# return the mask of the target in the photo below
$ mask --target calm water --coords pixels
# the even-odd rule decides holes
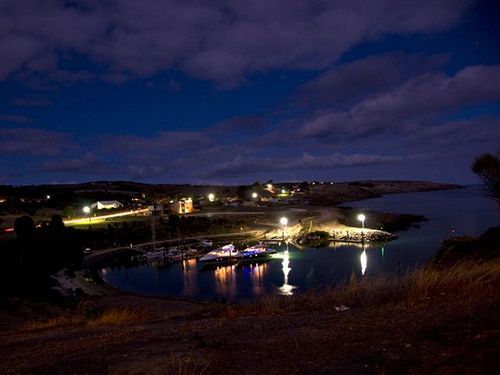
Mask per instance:
[[[405,271],[425,262],[433,256],[443,239],[452,235],[478,235],[490,227],[500,223],[499,215],[494,202],[484,196],[480,187],[471,187],[464,189],[433,192],[401,194],[348,203],[360,211],[371,210],[399,213],[423,214],[429,221],[421,223],[419,228],[412,228],[399,234],[399,239],[383,245],[373,245],[363,248],[359,245],[345,245],[333,244],[329,247],[303,250],[284,244],[275,247],[279,252],[276,257],[264,263],[228,266],[205,269],[193,259],[166,266],[148,264],[130,267],[125,266],[108,268],[101,271],[102,277],[113,286],[129,292],[160,296],[177,296],[201,299],[224,298],[234,300],[257,297],[267,293],[291,294],[337,283],[350,277],[352,273],[360,277],[385,273],[396,273],[399,265],[401,270]],[[370,227],[369,214],[365,226]]]

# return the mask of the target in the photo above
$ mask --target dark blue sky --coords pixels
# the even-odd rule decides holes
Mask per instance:
[[[478,181],[469,169],[474,157],[483,152],[495,152],[500,146],[500,9],[495,1],[448,0],[444,1],[305,1],[263,0],[248,2],[218,1],[113,1],[3,0],[0,5],[0,184],[54,183],[114,179],[169,183],[207,183],[236,184],[267,180],[287,180],[416,179],[465,183]]]

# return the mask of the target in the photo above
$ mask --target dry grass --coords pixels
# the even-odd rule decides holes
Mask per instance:
[[[428,266],[412,272],[401,278],[391,277],[364,278],[359,280],[354,277],[347,283],[334,288],[287,297],[276,295],[269,296],[252,303],[230,306],[224,311],[223,316],[232,317],[244,314],[277,314],[329,309],[342,305],[350,307],[368,307],[389,304],[405,303],[411,306],[437,298],[455,298],[459,297],[466,302],[483,301],[495,298],[500,294],[500,261],[481,262],[465,261],[448,268],[437,268]]]
[[[22,331],[29,332],[39,330],[51,329],[56,328],[81,325],[83,321],[82,317],[70,317],[62,316],[60,317],[55,317],[45,321],[32,321],[25,324],[21,329]]]
[[[162,373],[167,373],[179,375],[200,375],[205,373],[209,367],[208,364],[201,364],[194,359],[192,355],[181,355],[177,354],[171,356],[168,360],[167,368],[162,368]]]
[[[132,323],[137,323],[145,320],[148,318],[148,314],[141,310],[135,310],[128,308],[123,308],[121,309],[111,309],[106,311],[94,319],[88,321],[88,325],[98,326],[101,325],[124,325]]]
[[[32,321],[24,325],[21,330],[26,332],[49,329],[73,327],[79,327],[83,326],[88,327],[135,324],[148,320],[149,316],[145,311],[127,308],[112,308],[90,318],[82,314],[77,314],[70,316],[62,316],[56,317],[43,321]]]

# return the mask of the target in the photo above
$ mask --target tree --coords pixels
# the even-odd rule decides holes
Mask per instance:
[[[69,205],[63,209],[63,216],[67,218],[74,216],[75,210],[75,208],[73,206]]]
[[[493,197],[497,202],[500,206],[500,149],[497,153],[498,156],[491,154],[487,153],[480,156],[476,158],[472,166],[472,171],[478,175],[483,181],[488,191],[489,195]]]
[[[62,232],[65,230],[65,226],[62,217],[59,215],[56,214],[52,216],[50,224],[50,230],[54,232]]]
[[[248,186],[244,185],[241,185],[237,187],[236,194],[239,198],[246,198],[247,193],[248,189]]]
[[[34,223],[32,218],[29,216],[25,215],[25,216],[20,217],[15,220],[14,229],[18,239],[24,240],[25,239],[32,239],[34,235],[35,229]]]

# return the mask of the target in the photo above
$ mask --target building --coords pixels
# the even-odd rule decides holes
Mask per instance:
[[[105,209],[114,209],[123,207],[123,204],[115,200],[111,200],[113,201],[98,201],[92,204],[91,207],[92,209],[96,209],[100,210]]]
[[[183,198],[183,199],[176,201],[171,204],[171,210],[173,213],[180,214],[184,214],[191,213],[194,211],[193,204],[193,200],[190,198]]]

